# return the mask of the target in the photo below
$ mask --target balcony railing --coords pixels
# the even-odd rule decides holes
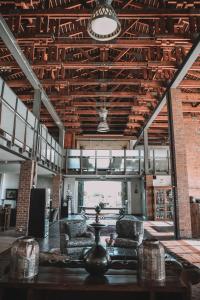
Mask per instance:
[[[37,143],[36,150],[37,148],[36,157],[38,162],[47,167],[53,170],[57,170],[61,168],[62,160],[62,149],[53,137],[49,134],[47,129],[45,125],[39,124],[35,116],[27,108],[23,103],[0,77],[0,145],[10,150],[27,158],[32,158],[35,147],[34,148],[34,143]]]
[[[113,174],[139,175],[144,173],[144,150],[90,150],[68,149],[66,157],[66,174],[109,174]],[[169,153],[168,149],[150,149],[149,153],[148,168],[150,174],[170,174],[170,164]]]

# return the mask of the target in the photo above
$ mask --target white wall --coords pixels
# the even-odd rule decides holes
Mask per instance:
[[[2,200],[6,199],[6,189],[18,189],[19,187],[19,174],[8,173],[4,173],[3,175],[2,173],[2,183],[1,190],[0,205],[2,205],[3,204]],[[11,204],[11,205],[13,209],[16,205],[16,201],[9,200],[5,200],[7,201],[4,201],[4,204]]]
[[[96,139],[80,140],[78,138],[77,143],[77,148],[83,147],[85,149],[107,149],[112,150],[117,149],[115,150],[123,149],[125,146],[128,150],[129,146],[129,140],[115,140],[109,139],[111,140]]]
[[[2,200],[6,199],[6,189],[18,189],[19,187],[19,174],[17,174],[8,172],[2,174],[0,194],[0,205],[2,205],[3,204]],[[52,191],[52,177],[48,176],[42,176],[38,175],[37,184],[37,188],[50,188]],[[15,201],[7,200],[3,202],[5,203],[4,204],[11,204],[13,208],[14,206],[15,208],[16,203]]]
[[[39,175],[37,177],[37,183],[36,187],[39,188],[50,188],[52,191],[52,184],[53,176],[49,176]]]
[[[142,195],[142,184],[141,179],[137,178],[135,178],[128,182],[128,213],[131,214],[136,214],[143,215],[144,213],[144,203]]]

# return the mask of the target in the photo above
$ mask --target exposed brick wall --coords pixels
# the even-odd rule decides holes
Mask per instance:
[[[16,225],[16,230],[21,232],[24,234],[28,234],[29,211],[30,199],[30,195],[33,182],[34,170],[34,163],[36,163],[32,160],[28,160],[21,163],[20,175],[19,182],[19,186],[17,204]]]
[[[75,132],[72,131],[72,132],[69,131],[65,133],[64,142],[64,148],[68,149],[72,148],[73,150],[75,147]]]
[[[62,175],[60,174],[53,176],[52,189],[52,208],[59,208],[60,210],[61,200],[61,196],[62,180]]]
[[[200,124],[199,120],[187,119],[184,120],[185,138],[186,151],[187,159],[188,181],[189,187],[189,196],[194,196],[192,197],[200,198],[200,158],[199,160],[200,152]]]
[[[172,113],[173,127],[174,139],[173,143],[175,150],[175,164],[177,179],[177,186],[175,190],[177,196],[176,199],[177,199],[176,204],[177,208],[176,213],[177,224],[179,228],[179,234],[181,238],[191,238],[191,225],[190,208],[188,187],[188,183],[187,164],[186,157],[185,136],[185,132],[183,116],[182,107],[182,103],[181,98],[179,95],[180,90],[171,89],[171,103]]]
[[[148,220],[153,220],[154,216],[153,205],[154,201],[153,190],[153,176],[151,175],[146,175],[145,178],[145,182],[146,198],[147,215]]]

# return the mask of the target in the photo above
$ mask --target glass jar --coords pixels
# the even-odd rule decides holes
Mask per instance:
[[[34,276],[38,274],[39,262],[39,246],[38,242],[32,237],[26,236],[25,237],[17,239],[13,244],[11,248],[10,274],[11,277],[16,279],[20,279],[33,278]]]
[[[143,242],[139,247],[138,253],[139,257],[139,277],[141,280],[156,281],[160,281],[165,280],[165,252],[164,248],[160,242],[158,240],[154,239],[147,239],[143,241]]]

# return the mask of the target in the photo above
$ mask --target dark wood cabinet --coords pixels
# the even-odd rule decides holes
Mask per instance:
[[[30,204],[29,213],[29,221],[28,234],[37,238],[42,238],[48,235],[49,231],[50,206],[50,190],[48,189],[32,189],[31,192]]]

